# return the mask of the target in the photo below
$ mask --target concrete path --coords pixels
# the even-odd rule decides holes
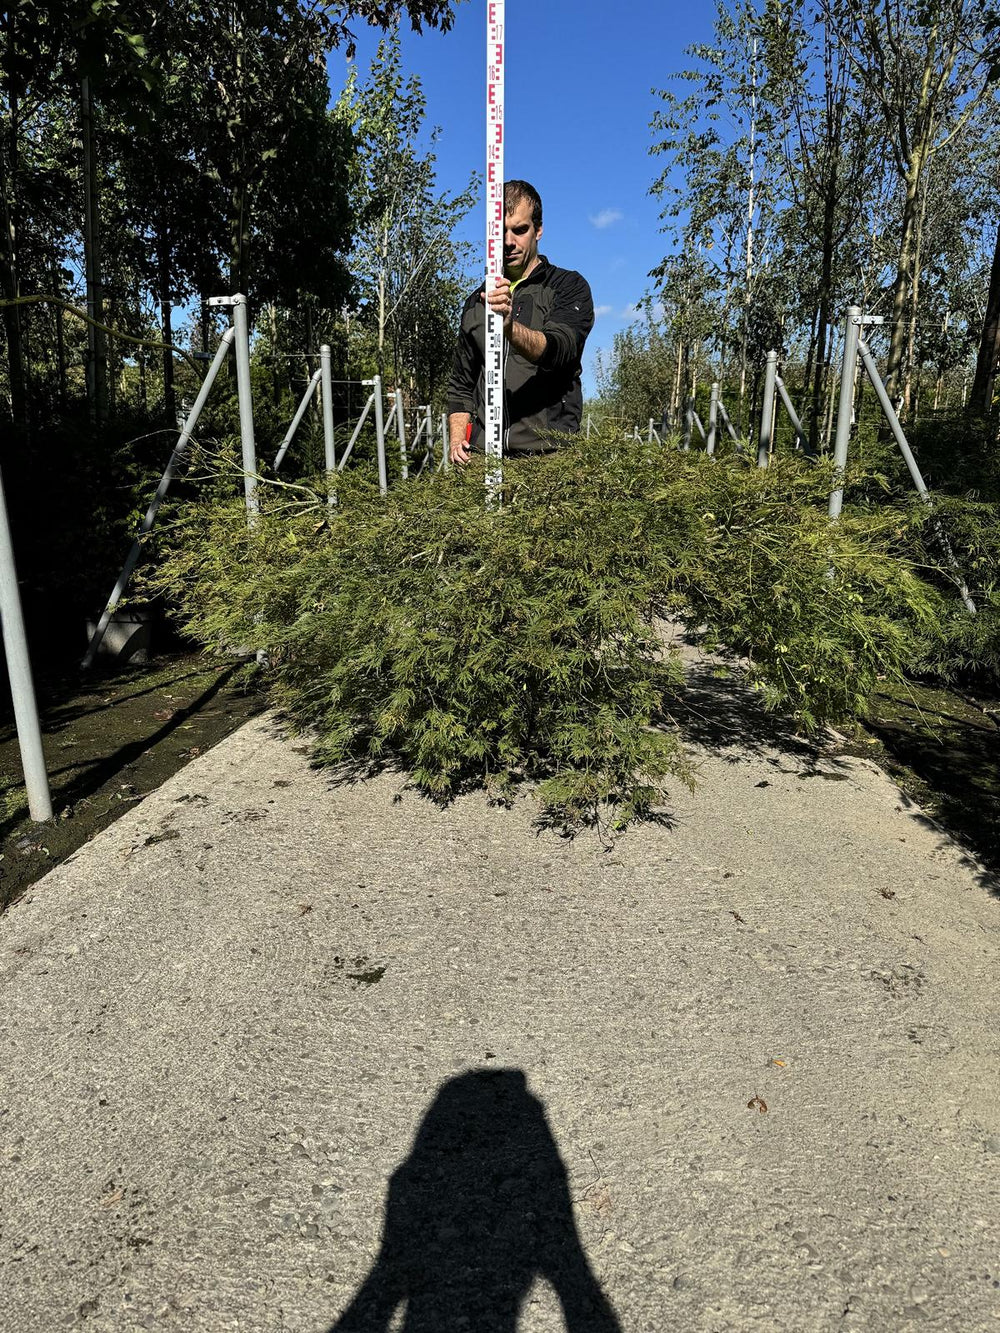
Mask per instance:
[[[0,1331],[160,1329],[383,1333],[580,1333],[1000,1329],[1000,904],[987,880],[870,763],[819,756],[764,730],[708,679],[686,723],[703,749],[698,793],[676,792],[672,825],[635,829],[607,851],[593,832],[569,841],[534,827],[531,800],[507,812],[471,795],[440,811],[392,777],[335,787],[268,718],[251,723],[187,768],[41,882],[0,924]]]

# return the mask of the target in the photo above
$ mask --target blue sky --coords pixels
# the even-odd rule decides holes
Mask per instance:
[[[659,203],[646,193],[662,164],[647,152],[653,139],[648,124],[659,102],[651,90],[666,86],[669,76],[689,64],[683,51],[690,43],[711,40],[715,6],[705,0],[685,5],[669,0],[635,0],[619,5],[595,0],[506,0],[505,175],[530,180],[541,193],[544,207],[543,251],[555,264],[579,270],[590,281],[598,317],[584,356],[584,392],[594,392],[593,365],[597,348],[610,348],[614,333],[632,321],[634,305],[650,287],[648,273],[665,255],[669,243],[659,230]],[[452,193],[463,189],[472,170],[482,171],[485,158],[485,0],[467,0],[456,7],[456,22],[448,34],[403,32],[402,47],[406,71],[420,77],[427,100],[427,125],[442,128],[437,148],[439,187]],[[357,61],[363,75],[378,43],[378,33],[360,32]],[[486,222],[481,207],[470,216],[464,236],[481,244]],[[331,84],[336,94],[346,74],[346,57],[336,51],[330,59]]]

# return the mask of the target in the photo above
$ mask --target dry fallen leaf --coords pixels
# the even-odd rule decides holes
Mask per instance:
[[[756,1109],[759,1113],[763,1113],[767,1112],[767,1105],[765,1101],[756,1094],[747,1102],[747,1109]]]

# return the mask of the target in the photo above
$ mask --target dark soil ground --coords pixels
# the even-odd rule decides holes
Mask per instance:
[[[159,656],[148,664],[96,669],[83,679],[77,671],[58,679],[40,679],[36,686],[43,730],[43,742],[55,815],[53,822],[38,825],[29,820],[15,730],[9,717],[0,718],[0,913],[32,883],[192,759],[230,733],[264,706],[260,695],[245,682],[249,673],[245,663],[187,652]]]
[[[883,689],[873,700],[871,714],[863,725],[858,724],[842,749],[874,759],[930,817],[972,853],[991,872],[1000,874],[1000,701],[914,683]]]
[[[79,673],[39,683],[38,692],[55,818],[50,824],[29,821],[13,722],[0,718],[0,913],[32,883],[189,761],[220,740],[265,706],[246,664],[187,652],[160,656],[150,663],[97,672],[82,681]],[[871,718],[856,726],[840,747],[843,751],[875,759],[931,818],[969,849],[992,872],[1000,870],[1000,702],[914,684],[885,690],[875,698]]]

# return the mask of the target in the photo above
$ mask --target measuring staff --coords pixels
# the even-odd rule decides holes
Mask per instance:
[[[537,249],[543,230],[541,197],[532,185],[522,180],[509,180],[504,185],[504,272],[472,293],[464,304],[448,393],[450,460],[458,465],[468,463],[472,452],[488,452],[486,385],[487,347],[486,308],[502,320],[504,344],[503,454],[516,458],[549,453],[559,446],[552,434],[579,432],[582,414],[582,356],[586,339],[595,321],[590,287],[580,273],[555,266]]]

